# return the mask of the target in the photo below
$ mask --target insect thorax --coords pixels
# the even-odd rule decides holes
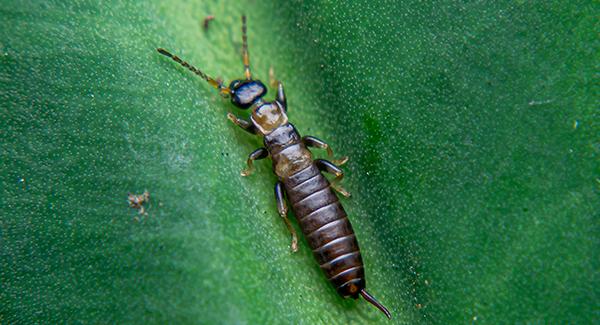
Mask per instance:
[[[268,103],[263,103],[255,109],[253,111],[251,117],[252,122],[261,133],[266,136],[274,131],[275,129],[288,123],[288,118],[286,114],[280,105],[276,102],[266,102]]]

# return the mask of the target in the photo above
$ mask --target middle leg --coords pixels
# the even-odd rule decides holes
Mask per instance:
[[[291,235],[292,239],[291,244],[291,248],[292,252],[296,252],[298,249],[298,241],[296,232],[287,216],[288,209],[284,197],[284,191],[282,182],[278,181],[275,186],[275,196],[276,198],[278,211],[280,216],[284,221]]]
[[[249,156],[247,160],[247,168],[241,171],[241,175],[244,176],[248,176],[254,172],[254,168],[253,161],[263,159],[267,157],[268,157],[269,153],[267,149],[263,148],[259,148],[252,152]]]

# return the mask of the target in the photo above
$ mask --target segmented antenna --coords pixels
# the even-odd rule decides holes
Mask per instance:
[[[387,308],[380,303],[364,289],[363,288],[360,292],[363,298],[373,305],[385,314],[388,318],[389,319],[391,319],[391,314],[387,309]]]
[[[228,95],[230,93],[230,89],[228,87],[224,87],[222,83],[210,77],[197,68],[191,65],[177,56],[162,48],[157,48],[157,51],[161,54],[170,58],[181,65],[194,73],[199,76],[206,81],[213,87],[219,90],[220,94],[224,96]]]
[[[249,55],[248,50],[247,37],[246,16],[242,14],[242,33],[243,49],[242,47],[243,53],[243,61],[245,72],[245,76],[247,80],[252,80],[251,76],[250,67]]]

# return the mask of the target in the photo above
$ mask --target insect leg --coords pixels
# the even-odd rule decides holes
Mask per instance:
[[[287,113],[287,104],[285,95],[284,90],[283,84],[279,81],[278,84],[278,88],[276,97],[276,101],[280,103],[283,107],[285,112],[286,111]]]
[[[314,147],[322,149],[326,149],[329,158],[332,159],[333,157],[333,152],[329,145],[323,141],[315,137],[311,136],[305,136],[301,139],[305,145],[309,147]],[[340,166],[344,164],[348,161],[348,157],[344,156],[338,160],[332,160],[333,163]]]
[[[274,88],[278,86],[279,82],[276,78],[275,75],[274,68],[271,66],[269,69],[269,85]]]
[[[249,121],[239,118],[233,114],[228,112],[227,117],[230,121],[244,130],[252,134],[256,134],[257,130],[255,126]]]
[[[253,163],[254,160],[258,160],[266,158],[269,154],[267,149],[263,148],[259,148],[252,152],[249,156],[247,160],[247,165],[248,167],[246,169],[242,170],[241,175],[244,176],[248,176],[254,172],[254,168]]]
[[[275,186],[275,194],[277,205],[278,211],[280,216],[284,221],[292,237],[291,244],[291,248],[292,252],[296,252],[298,249],[298,241],[296,232],[287,216],[288,209],[284,197],[284,190],[282,182],[278,181]]]
[[[342,170],[337,166],[330,162],[326,160],[321,159],[317,159],[315,162],[320,171],[328,172],[335,175],[335,179],[331,183],[331,187],[342,195],[346,197],[350,197],[352,195],[348,192],[338,184],[342,179],[344,175]]]

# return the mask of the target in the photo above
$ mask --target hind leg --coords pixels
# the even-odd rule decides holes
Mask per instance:
[[[317,166],[321,171],[330,173],[335,175],[335,179],[331,183],[331,187],[335,190],[342,195],[346,197],[350,197],[352,195],[339,185],[344,175],[342,170],[337,166],[330,162],[322,159],[315,160]]]
[[[315,137],[311,136],[305,136],[301,139],[305,145],[309,147],[314,147],[326,150],[328,155],[329,159],[333,159],[333,152],[330,146],[325,142]],[[341,165],[340,166],[344,164],[348,161],[348,157],[344,156],[338,160],[332,160],[334,164],[339,165]]]

